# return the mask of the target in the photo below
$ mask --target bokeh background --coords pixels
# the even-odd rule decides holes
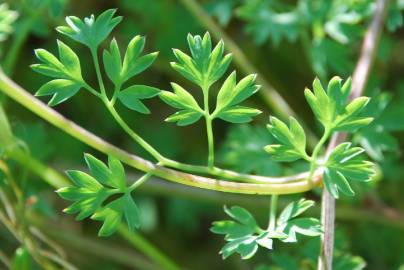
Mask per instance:
[[[6,3],[20,14],[14,26],[14,32],[2,46],[3,63],[12,78],[32,94],[48,79],[33,72],[29,66],[36,62],[33,50],[42,47],[56,54],[56,39],[61,39],[74,49],[80,58],[84,74],[89,82],[96,84],[96,79],[88,49],[61,36],[54,30],[56,26],[65,24],[65,15],[87,16],[100,13],[109,8],[118,8],[117,13],[125,18],[112,34],[122,46],[137,34],[146,35],[146,52],[159,51],[159,56],[151,68],[133,79],[137,83],[150,85],[170,91],[170,82],[178,82],[200,98],[200,91],[171,69],[169,62],[174,60],[172,47],[187,51],[186,37],[187,33],[200,34],[210,31],[213,37],[224,35],[240,48],[262,78],[271,84],[316,134],[320,134],[321,128],[314,120],[302,93],[316,76],[325,81],[335,75],[345,78],[351,75],[360,52],[362,38],[372,16],[373,1],[336,0],[332,1],[228,0],[207,1],[195,0],[119,0],[112,1],[46,0],[11,0]],[[403,1],[391,1],[385,27],[365,95],[374,96],[369,113],[376,117],[376,121],[369,127],[353,136],[354,142],[366,148],[368,155],[380,165],[378,179],[366,185],[354,186],[358,196],[352,198],[342,197],[337,203],[336,248],[336,269],[371,269],[404,269],[404,202],[402,193],[404,172],[402,153],[404,128],[404,34],[402,13]],[[209,232],[210,222],[225,218],[222,205],[241,205],[252,211],[259,221],[265,225],[269,204],[269,197],[226,194],[190,188],[154,179],[136,192],[135,199],[141,209],[142,223],[140,231],[132,236],[144,238],[183,269],[259,269],[315,269],[319,239],[305,240],[296,245],[277,244],[274,252],[260,251],[253,260],[243,261],[236,255],[223,261],[217,253],[224,243],[222,238]],[[97,238],[98,223],[90,220],[79,222],[60,212],[67,204],[57,197],[52,188],[18,164],[13,164],[16,175],[26,174],[27,180],[24,190],[36,200],[29,208],[36,213],[39,228],[66,251],[69,260],[80,269],[162,269],[140,249],[135,248],[119,234],[106,239]],[[232,125],[219,121],[213,124],[220,165],[239,171],[267,175],[283,175],[307,169],[300,163],[287,167],[270,161],[261,148],[273,140],[264,128],[270,115],[279,116],[279,111],[273,110],[260,94],[247,101],[264,112],[248,125]],[[53,127],[11,100],[7,100],[4,106],[15,135],[27,144],[33,157],[61,172],[73,168],[84,168],[83,152],[89,152],[105,161],[106,157]],[[143,115],[118,107],[124,118],[148,141],[168,157],[189,163],[204,164],[207,152],[205,129],[203,122],[182,128],[163,120],[174,111],[158,99],[147,100],[152,115]],[[83,91],[67,102],[55,108],[65,116],[115,145],[149,159],[148,155],[124,134],[98,100]],[[0,249],[11,256],[19,245],[5,227],[0,224]],[[304,195],[318,202],[311,214],[319,216],[320,190],[315,190]],[[280,197],[282,205],[301,195]],[[229,70],[236,69],[241,76],[247,74],[240,66],[232,65]],[[126,168],[134,179],[140,172]],[[208,25],[206,21],[213,22],[220,32]],[[8,55],[15,50],[15,58],[11,60]]]

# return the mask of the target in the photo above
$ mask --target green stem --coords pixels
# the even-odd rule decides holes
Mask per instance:
[[[214,139],[212,127],[212,119],[210,114],[209,101],[209,87],[205,86],[202,89],[204,97],[204,114],[205,118],[207,135],[208,145],[208,168],[212,169],[214,166]]]
[[[115,109],[112,104],[108,102],[108,103],[105,104],[107,107],[109,111],[115,120],[128,135],[134,140],[149,153],[158,161],[161,162],[166,159],[160,154],[160,153],[149,144],[146,141],[130,128],[128,124],[121,118],[119,114]]]
[[[136,181],[128,188],[128,192],[131,192],[137,188],[150,179],[153,174],[150,172],[146,174],[141,177]]]
[[[311,182],[314,180],[312,179],[315,173],[319,166],[318,161],[318,157],[321,150],[327,140],[331,134],[332,133],[330,128],[325,128],[323,135],[320,140],[315,147],[311,156],[311,161],[309,174],[308,179]]]
[[[287,194],[304,192],[313,188],[313,185],[307,181],[307,174],[302,174],[285,177],[270,177],[246,175],[241,174],[227,170],[215,169],[217,173],[239,179],[248,179],[257,183],[240,183],[215,179],[186,173],[156,165],[135,155],[126,152],[110,144],[102,139],[79,126],[73,122],[68,120],[57,112],[30,94],[12,81],[0,70],[0,90],[11,98],[61,130],[99,151],[107,155],[113,155],[125,163],[132,167],[145,172],[152,172],[156,176],[170,181],[189,186],[219,191],[226,192],[249,194]],[[317,177],[313,179],[313,184],[317,185],[321,182],[321,178]],[[162,164],[166,165],[167,160]]]
[[[299,121],[299,118],[283,97],[279,93],[274,86],[270,84],[251,62],[238,45],[211,17],[196,0],[179,0],[201,24],[204,27],[209,30],[213,37],[217,40],[223,39],[229,52],[231,52],[233,56],[234,62],[241,71],[245,74],[257,74],[257,83],[261,85],[263,89],[258,92],[261,96],[266,104],[273,109],[273,111],[279,115],[284,119],[288,119],[291,116],[295,116]],[[306,130],[309,146],[314,146],[317,139],[311,129],[304,125],[305,130]]]
[[[90,49],[96,72],[97,78],[101,92],[101,95],[107,97],[106,91],[101,73],[100,68],[97,52],[97,48],[92,48]]]
[[[270,215],[268,229],[271,232],[275,231],[276,219],[277,209],[278,199],[278,195],[272,195],[271,198],[270,211]]]
[[[181,268],[180,267],[176,265],[176,264],[163,254],[151,244],[147,241],[139,234],[135,232],[130,232],[127,228],[126,226],[121,225],[118,230],[121,234],[133,244],[139,247],[142,251],[144,253],[151,259],[162,267],[162,269],[171,270],[178,270]]]

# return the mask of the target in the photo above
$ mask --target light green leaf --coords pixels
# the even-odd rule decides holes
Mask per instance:
[[[280,240],[284,242],[297,242],[297,234],[301,234],[303,235],[312,237],[321,235],[322,233],[321,224],[319,220],[314,218],[295,218],[297,219],[290,220],[286,225],[283,230],[284,233],[288,235],[288,237]]]
[[[372,118],[364,117],[359,116],[359,113],[364,109],[370,99],[366,97],[360,97],[355,99],[348,104],[347,103],[348,97],[351,90],[351,81],[349,78],[342,86],[340,77],[333,77],[328,84],[327,91],[325,91],[319,80],[315,79],[313,83],[313,93],[308,89],[305,90],[306,99],[316,117],[327,130],[334,131],[353,131],[369,124],[372,120]]]
[[[160,90],[156,88],[144,85],[134,85],[130,87],[129,87],[124,90],[123,90],[118,94],[118,98],[124,105],[130,109],[137,111],[141,113],[149,114],[150,112],[148,108],[139,100],[142,99],[146,99],[151,98],[159,94]]]
[[[203,115],[201,112],[190,110],[182,110],[177,112],[165,119],[166,122],[177,122],[177,125],[180,126],[184,126],[192,124],[198,121]]]
[[[65,69],[67,74],[69,74],[71,78],[77,81],[82,81],[81,69],[80,65],[80,61],[78,57],[71,48],[59,40],[57,42],[59,51],[59,55],[61,64],[63,65]]]
[[[369,181],[375,172],[372,163],[364,160],[360,155],[365,151],[359,147],[351,147],[351,143],[342,143],[333,149],[325,165],[324,177],[324,184],[328,191],[336,198],[338,198],[338,189],[345,194],[352,196],[354,193],[349,184],[350,181],[361,181],[359,182]]]
[[[81,171],[68,171],[67,174],[72,181],[74,185],[70,187],[65,187],[57,190],[58,195],[66,200],[73,201],[73,204],[66,208],[64,212],[70,214],[78,213],[77,219],[81,220],[90,216],[94,219],[104,221],[104,224],[99,232],[100,236],[107,236],[113,233],[124,215],[130,229],[138,228],[140,223],[139,218],[139,211],[133,200],[126,184],[126,178],[124,168],[121,162],[116,158],[111,155],[108,159],[108,166],[99,160],[89,154],[85,154],[85,160],[90,170],[91,176]],[[105,207],[103,203],[114,194],[120,194],[120,198],[111,200]]]
[[[16,249],[10,268],[10,270],[29,270],[33,269],[33,263],[32,258],[27,248],[23,247],[20,247]]]
[[[71,38],[76,41],[81,43],[89,47],[90,49],[95,50],[99,46],[101,42],[105,40],[115,27],[119,24],[122,19],[122,16],[114,17],[117,9],[109,9],[104,12],[97,17],[93,15],[87,17],[82,20],[79,18],[74,16],[70,16],[66,17],[66,22],[68,26],[64,26],[56,27],[57,31]]]
[[[114,186],[111,180],[112,178],[112,173],[110,170],[104,163],[93,156],[89,154],[85,154],[85,160],[92,176],[99,182],[104,185],[107,185],[112,187]]]
[[[103,221],[103,225],[99,231],[99,236],[104,237],[112,235],[118,228],[121,222],[123,216],[126,200],[124,196],[111,202],[91,216],[91,219],[99,221]]]
[[[207,87],[211,85],[216,81],[221,78],[231,62],[231,55],[229,54],[223,57],[224,49],[223,51],[224,46],[221,40],[212,51],[212,43],[208,31],[203,37],[196,35],[197,36],[188,35],[187,40],[192,57],[177,49],[173,50],[174,54],[178,61],[177,63],[174,62],[170,64],[175,70],[189,80],[202,87]]]
[[[303,198],[298,201],[294,201],[287,205],[284,209],[279,216],[277,220],[277,224],[280,225],[287,223],[289,220],[300,215],[315,204],[313,200],[307,200]]]
[[[202,109],[201,109],[196,101],[193,96],[180,86],[178,84],[172,83],[172,86],[175,92],[163,91],[160,92],[159,97],[167,104],[175,108],[180,109],[180,111],[172,115],[165,120],[168,122],[177,122],[178,125],[183,126],[191,124],[199,120],[204,113]]]
[[[217,116],[217,118],[233,123],[246,123],[252,121],[252,118],[256,116],[261,113],[262,113],[260,110],[252,108],[241,106],[234,106],[227,109],[222,110]]]
[[[51,107],[59,104],[65,101],[75,95],[80,89],[81,85],[73,81],[64,79],[55,79],[45,84],[37,91],[36,96],[41,96],[54,95],[48,103]]]
[[[116,40],[114,38],[111,42],[110,46],[110,50],[104,50],[103,55],[104,68],[108,77],[114,84],[115,85],[119,85],[122,83],[121,79],[122,65],[122,61],[119,47]]]
[[[124,192],[126,191],[126,177],[124,168],[120,160],[113,156],[109,156],[108,158],[108,162],[110,170],[112,174],[112,178],[111,181],[114,185],[114,187],[119,189]]]
[[[127,194],[124,195],[124,201],[125,199],[124,206],[124,215],[130,231],[134,231],[134,230],[139,228],[140,226],[140,217],[139,210],[133,199],[131,195],[127,193]]]
[[[306,138],[305,133],[303,129],[296,119],[292,117],[289,118],[289,127],[284,123],[280,120],[275,117],[270,117],[270,123],[267,127],[272,136],[282,144],[278,144],[268,145],[263,148],[271,155],[271,159],[278,161],[283,161],[288,162],[295,161],[302,158],[307,159],[308,157],[306,150]]]

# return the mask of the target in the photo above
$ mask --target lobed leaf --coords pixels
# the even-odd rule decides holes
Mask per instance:
[[[335,198],[339,198],[339,191],[349,196],[353,196],[354,192],[350,186],[349,181],[369,181],[374,173],[373,163],[364,160],[361,155],[364,151],[361,147],[351,147],[351,143],[343,143],[334,148],[325,164],[324,179],[324,184],[327,189]]]
[[[172,68],[178,72],[187,79],[203,88],[208,87],[221,78],[227,69],[230,63],[232,58],[230,54],[223,56],[224,52],[224,46],[223,41],[220,41],[212,51],[212,44],[210,35],[207,31],[203,37],[197,35],[193,37],[190,33],[187,38],[188,44],[191,53],[191,57],[178,49],[173,50],[175,56],[178,62],[172,62],[171,64]]]
[[[124,217],[129,228],[132,231],[140,226],[139,211],[134,201],[126,184],[125,170],[121,162],[113,156],[109,156],[108,161],[108,166],[101,161],[89,154],[85,154],[85,159],[91,175],[80,171],[68,171],[67,174],[74,184],[72,187],[65,187],[58,190],[57,192],[62,198],[74,202],[63,211],[69,214],[73,214],[77,213],[77,219],[80,220],[91,216],[92,219],[103,221],[103,224],[99,232],[99,236],[108,236],[115,232],[123,217]],[[119,198],[113,199],[104,206],[104,202],[114,194],[120,194]]]
[[[175,108],[180,110],[166,119],[167,122],[177,122],[178,125],[183,126],[191,124],[199,120],[204,113],[192,95],[180,86],[178,84],[172,83],[172,87],[175,92],[163,91],[160,92],[159,97],[167,104]]]
[[[79,18],[74,16],[70,16],[66,17],[67,26],[61,26],[56,28],[57,31],[69,37],[74,40],[87,46],[92,50],[96,50],[100,44],[100,43],[104,41],[116,26],[121,22],[122,18],[121,16],[114,17],[117,9],[110,9],[105,11],[97,17],[93,15],[87,17],[82,20]]]
[[[144,85],[133,85],[121,91],[118,95],[118,99],[128,108],[136,111],[141,113],[148,114],[150,113],[150,110],[139,100],[151,98],[159,94],[160,90],[157,88]]]
[[[303,129],[296,119],[292,117],[289,118],[289,127],[284,123],[280,120],[275,117],[270,117],[270,123],[267,127],[269,131],[274,138],[282,144],[274,144],[265,146],[265,151],[271,154],[271,159],[278,161],[283,161],[288,162],[295,161],[302,158],[307,159],[308,157],[306,150],[306,137],[305,133]]]
[[[364,109],[370,99],[366,97],[360,97],[355,99],[348,104],[347,103],[348,97],[351,90],[351,79],[348,79],[343,85],[341,84],[342,80],[338,77],[333,77],[328,84],[327,91],[325,91],[319,80],[315,79],[313,83],[313,92],[308,89],[305,90],[305,97],[317,119],[321,122],[325,129],[332,131],[347,131],[351,132],[357,129],[367,125],[373,120],[372,118],[359,116],[359,113]]]

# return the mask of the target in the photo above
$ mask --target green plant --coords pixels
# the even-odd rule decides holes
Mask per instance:
[[[214,110],[209,107],[210,87],[223,76],[231,62],[231,56],[223,54],[224,46],[222,40],[213,48],[208,32],[203,37],[188,35],[188,43],[192,57],[175,49],[174,54],[178,61],[170,64],[174,69],[202,89],[203,107],[199,105],[192,94],[177,84],[172,84],[173,92],[163,91],[151,86],[129,84],[131,78],[148,68],[155,60],[157,53],[152,53],[141,56],[146,40],[138,35],[131,40],[122,59],[117,40],[113,39],[108,50],[103,53],[105,71],[113,86],[112,95],[104,82],[98,58],[99,47],[120,21],[122,17],[114,17],[115,10],[107,10],[98,17],[92,16],[83,20],[72,16],[67,18],[68,26],[59,27],[58,31],[72,39],[87,46],[90,50],[99,84],[98,90],[89,85],[81,72],[79,56],[63,42],[58,41],[59,59],[44,49],[36,49],[36,56],[42,63],[31,66],[36,71],[55,79],[38,89],[37,96],[52,95],[49,105],[53,106],[61,103],[72,97],[82,88],[101,100],[122,129],[157,160],[158,166],[150,169],[144,169],[147,173],[132,185],[127,186],[123,167],[112,151],[106,151],[109,155],[109,166],[89,155],[85,156],[91,175],[77,171],[69,171],[68,175],[75,185],[58,191],[62,197],[75,202],[64,211],[68,213],[78,213],[78,220],[88,217],[105,222],[98,234],[105,236],[112,234],[117,228],[120,221],[124,216],[131,230],[139,226],[139,213],[130,193],[153,174],[170,179],[165,170],[157,171],[159,166],[171,167],[180,171],[208,174],[227,178],[229,183],[235,180],[243,182],[272,183],[280,189],[267,191],[276,194],[300,192],[293,187],[300,177],[305,177],[309,188],[313,188],[322,177],[325,185],[332,195],[338,198],[338,190],[348,195],[354,194],[350,186],[350,181],[368,181],[373,174],[373,165],[358,155],[364,151],[345,142],[336,146],[329,156],[321,157],[324,144],[337,131],[351,132],[369,124],[373,119],[359,115],[368,102],[368,97],[360,97],[348,102],[352,81],[343,82],[338,76],[331,79],[325,91],[318,78],[313,82],[313,92],[305,90],[306,98],[314,114],[323,127],[323,135],[309,156],[307,152],[305,131],[295,118],[290,118],[289,127],[279,119],[271,117],[268,129],[270,133],[279,144],[267,145],[265,149],[275,161],[290,162],[302,159],[308,162],[310,170],[306,174],[296,176],[273,178],[241,174],[216,167],[214,160],[213,120],[217,118],[233,123],[243,123],[251,121],[261,111],[238,105],[259,90],[255,82],[255,75],[250,75],[237,82],[235,71],[230,74],[219,89]],[[116,99],[128,108],[141,113],[151,113],[141,100],[158,95],[167,104],[180,110],[165,120],[183,126],[194,123],[203,117],[206,125],[208,144],[208,159],[207,166],[185,164],[165,157],[128,126],[115,108]],[[212,228],[213,232],[227,235],[225,239],[229,242],[221,251],[224,258],[238,251],[245,260],[254,255],[259,245],[272,249],[273,238],[286,242],[297,242],[296,233],[317,237],[321,232],[319,219],[297,217],[314,204],[311,200],[302,200],[291,203],[277,218],[276,214],[278,196],[273,194],[268,229],[261,229],[249,211],[239,207],[225,208],[226,213],[237,221],[215,222]],[[253,189],[255,184],[247,184],[246,193],[252,193],[248,185]],[[108,202],[104,203],[110,196],[119,194]],[[124,84],[130,85],[123,89]]]

